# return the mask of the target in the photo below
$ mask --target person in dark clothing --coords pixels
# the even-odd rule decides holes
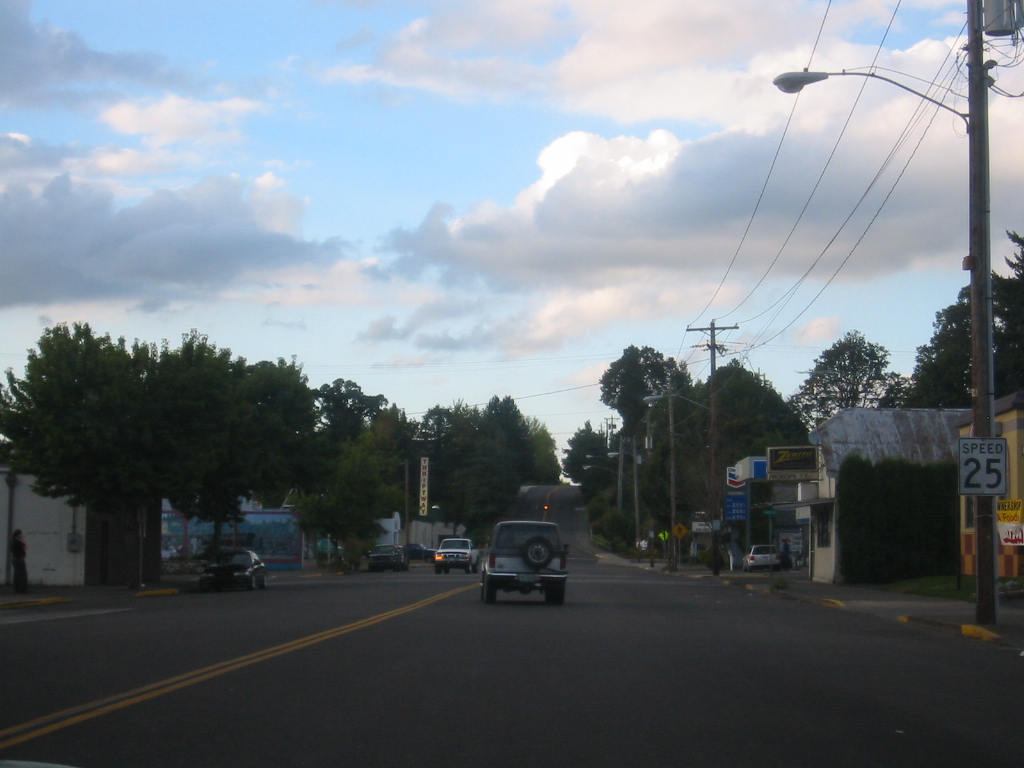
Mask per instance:
[[[28,593],[28,580],[26,560],[27,552],[27,546],[21,530],[18,529],[13,532],[10,549],[13,564],[15,593]]]

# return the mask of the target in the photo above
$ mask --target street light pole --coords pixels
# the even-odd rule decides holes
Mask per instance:
[[[674,410],[674,400],[677,396],[673,390],[666,395],[654,395],[643,398],[646,404],[652,405],[665,397],[668,398],[669,417],[670,477],[670,523],[669,542],[671,546],[668,561],[668,571],[677,571],[678,556],[675,529],[677,521],[676,464],[676,444]]]
[[[987,71],[995,64],[984,62],[984,35],[983,0],[967,0],[968,113],[962,113],[937,100],[895,81],[871,72],[789,72],[775,77],[774,84],[785,92],[796,93],[806,85],[838,75],[860,75],[889,82],[963,118],[968,126],[969,154],[969,254],[963,267],[971,272],[971,337],[972,437],[994,437],[993,332],[993,308],[991,262],[988,109],[988,90],[992,82]],[[997,564],[994,515],[995,501],[993,496],[976,496],[977,588],[976,621],[980,624],[998,624]],[[1017,28],[1018,19],[994,34],[1005,34]]]

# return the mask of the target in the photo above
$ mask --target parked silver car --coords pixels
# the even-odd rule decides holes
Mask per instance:
[[[773,545],[754,545],[744,559],[743,564],[743,571],[748,572],[760,569],[771,570],[775,571],[781,569],[781,561],[780,556]]]

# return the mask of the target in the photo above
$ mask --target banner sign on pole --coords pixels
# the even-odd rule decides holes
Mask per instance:
[[[420,467],[419,516],[424,516],[428,514],[428,487],[429,457],[422,457]]]
[[[1024,521],[1022,521],[1022,500],[1018,499],[997,501],[997,518],[1000,541],[1005,545],[1024,545]]]

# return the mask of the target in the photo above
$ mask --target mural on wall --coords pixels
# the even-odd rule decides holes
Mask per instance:
[[[297,524],[297,515],[289,510],[248,511],[243,522],[225,525],[221,533],[221,548],[250,549],[260,556],[270,569],[300,569],[302,565],[302,547],[303,535]],[[212,544],[214,529],[213,523],[192,519],[186,519],[180,512],[166,510],[162,515],[162,533],[161,550],[163,559],[201,555]]]

